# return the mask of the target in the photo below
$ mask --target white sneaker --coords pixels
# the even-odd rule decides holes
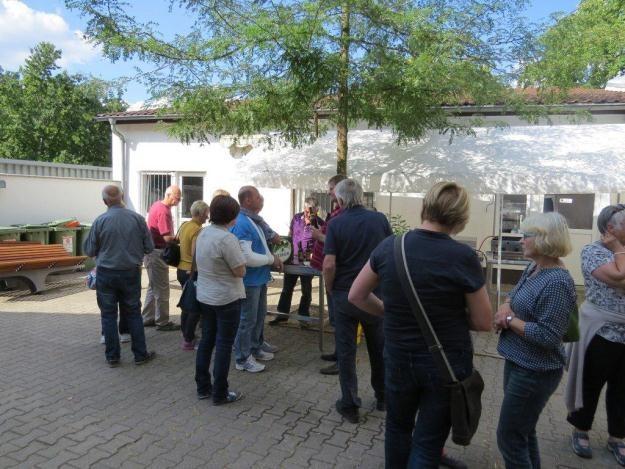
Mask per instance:
[[[100,344],[105,344],[105,336],[103,335],[101,335],[100,342]]]
[[[235,368],[240,371],[247,371],[253,373],[261,372],[265,369],[265,365],[260,364],[256,362],[256,361],[251,354],[246,361],[242,364],[236,363]]]
[[[119,335],[120,339],[120,342],[123,343],[128,343],[131,341],[131,337],[130,334],[121,334]]]
[[[269,352],[267,352],[261,349],[255,355],[254,353],[254,358],[257,360],[265,361],[269,361],[274,359],[274,354]]]

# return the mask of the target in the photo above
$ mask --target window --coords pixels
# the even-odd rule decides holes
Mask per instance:
[[[181,176],[181,182],[182,198],[181,205],[181,218],[191,218],[192,216],[190,210],[191,206],[195,201],[203,199],[203,176]]]
[[[507,194],[503,196],[502,219],[502,232],[507,233],[515,233],[519,231],[521,223],[527,214],[527,195],[513,195]]]
[[[142,174],[142,181],[141,211],[143,215],[147,215],[147,213],[152,204],[158,200],[164,199],[163,198],[167,187],[171,185],[171,174],[167,173],[162,173],[158,174]]]
[[[595,194],[549,194],[544,196],[544,201],[543,212],[549,212],[553,211],[561,213],[566,219],[570,229],[583,229],[590,230],[593,226],[593,214]]]

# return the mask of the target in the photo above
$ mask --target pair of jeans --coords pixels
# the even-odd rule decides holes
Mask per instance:
[[[616,438],[625,438],[625,344],[610,341],[596,334],[591,340],[585,353],[582,389],[584,407],[570,414],[566,420],[580,430],[587,431],[591,429],[600,395],[603,388],[607,382],[606,397],[606,409],[609,435]]]
[[[289,314],[290,312],[293,292],[299,277],[301,285],[301,297],[298,310],[298,314],[302,316],[309,316],[310,314],[309,310],[312,300],[312,281],[313,277],[309,275],[300,275],[286,274],[285,272],[283,287],[278,303],[277,310],[282,313]]]
[[[232,347],[239,326],[240,306],[240,300],[225,305],[215,306],[200,303],[201,311],[201,317],[202,337],[198,347],[196,358],[196,371],[195,378],[198,394],[212,394],[213,400],[218,401],[226,399],[228,391],[228,376]],[[210,366],[213,349],[215,349],[215,356],[213,366],[213,380],[211,384]]]
[[[101,312],[101,319],[105,340],[105,355],[107,360],[119,360],[121,352],[117,323],[118,314],[125,319],[131,339],[131,348],[136,360],[143,360],[147,355],[146,343],[141,313],[141,271],[139,267],[129,270],[114,270],[101,267],[97,267],[96,274],[97,278],[96,287],[97,302]]]
[[[261,286],[245,287],[246,298],[241,300],[240,315],[240,321],[235,340],[235,359],[238,364],[243,364],[253,354],[257,354],[261,349],[263,342],[263,334],[265,317],[267,313],[267,288],[265,284]]]
[[[181,330],[184,340],[191,343],[195,338],[195,333],[200,317],[198,313],[181,310]],[[186,270],[177,269],[177,280],[183,288],[190,275]]]
[[[126,318],[124,315],[120,315],[119,318],[119,322],[118,331],[120,335],[123,334],[129,334],[129,331]],[[104,336],[104,326],[102,325],[101,331],[101,335]]]
[[[537,469],[541,468],[538,442],[536,434],[536,426],[542,411],[553,393],[557,388],[563,373],[562,368],[546,371],[537,371],[524,368],[506,359],[504,370],[504,394],[497,431],[497,443],[504,460],[506,469]]]
[[[339,378],[342,396],[338,405],[342,408],[348,410],[357,408],[361,406],[361,401],[358,395],[358,386],[356,370],[357,336],[358,322],[362,325],[365,335],[371,370],[371,384],[374,390],[376,399],[384,401],[384,361],[383,357],[384,339],[382,324],[382,318],[371,315],[361,310],[348,302],[348,291],[332,291],[335,310],[335,334],[337,361],[339,372]]]
[[[410,352],[395,348],[389,343],[388,337],[384,353],[385,367],[385,390],[387,410],[385,436],[385,468],[438,468],[443,448],[451,427],[451,417],[449,393],[440,377],[432,356],[424,346],[422,351]],[[461,380],[469,376],[473,368],[472,362],[473,356],[471,349],[446,351],[446,355],[457,378]]]

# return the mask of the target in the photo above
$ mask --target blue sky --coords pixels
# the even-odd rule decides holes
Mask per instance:
[[[63,50],[62,66],[72,73],[88,74],[108,80],[124,76],[134,77],[138,62],[121,62],[112,63],[103,57],[98,49],[83,41],[81,31],[85,30],[86,22],[76,11],[71,11],[66,8],[63,0],[0,0],[0,66],[8,70],[16,70],[34,45],[44,40],[51,42]],[[160,0],[130,0],[133,14],[160,24],[162,33],[168,36],[187,26],[189,19],[180,11],[168,12],[169,2]],[[528,18],[538,21],[557,11],[571,12],[578,6],[579,0],[534,0],[527,13]],[[148,96],[144,87],[135,81],[131,81],[126,85],[125,100],[130,103],[146,99]],[[141,68],[148,71],[150,66],[143,64]]]

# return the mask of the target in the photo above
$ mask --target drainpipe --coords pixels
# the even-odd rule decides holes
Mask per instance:
[[[119,138],[121,142],[122,170],[122,179],[121,177],[122,188],[124,195],[124,201],[128,202],[127,201],[128,193],[128,167],[126,147],[126,141],[124,135],[117,129],[115,118],[109,118],[108,121],[110,125],[112,133]]]

